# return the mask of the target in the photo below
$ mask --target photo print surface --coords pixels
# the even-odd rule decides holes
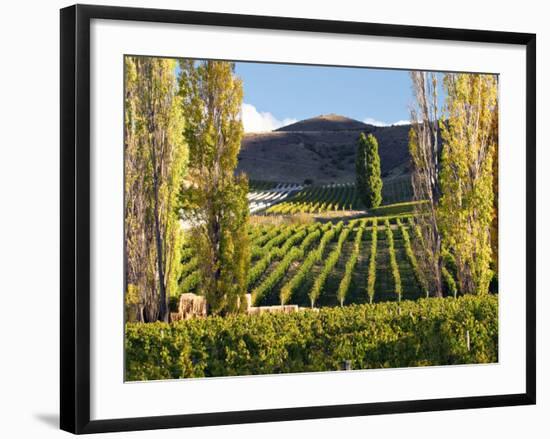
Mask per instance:
[[[442,72],[136,56],[124,56],[124,237],[125,381],[137,381],[489,363],[498,363],[498,74]]]

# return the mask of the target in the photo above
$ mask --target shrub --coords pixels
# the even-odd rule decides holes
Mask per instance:
[[[369,264],[368,270],[367,287],[367,294],[369,298],[369,302],[372,303],[374,298],[375,291],[376,271],[376,263],[377,241],[377,220],[376,218],[372,220],[372,225],[371,244]]]
[[[191,247],[183,247],[180,254],[181,261],[182,263],[188,261],[194,254],[195,253],[193,248]]]
[[[265,295],[269,293],[285,275],[292,262],[303,257],[304,252],[301,248],[293,247],[277,265],[273,271],[263,280],[261,284],[252,291],[252,302],[256,307],[265,296]]]
[[[337,293],[337,297],[340,303],[342,307],[346,296],[348,292],[354,270],[358,259],[361,243],[363,233],[366,221],[362,221],[356,233],[353,250],[351,255],[346,263],[345,272],[339,285]]]
[[[406,228],[398,218],[397,223],[400,229],[403,240],[405,251],[410,264],[413,270],[414,275],[417,282],[424,292],[428,291],[427,281],[421,272],[415,255],[412,247],[409,234]]]
[[[282,226],[277,232],[277,234],[270,239],[262,246],[254,246],[252,249],[252,258],[256,258],[269,252],[272,248],[277,247],[288,239],[292,235],[296,232],[297,228],[290,226]]]
[[[287,303],[291,298],[293,291],[300,287],[305,280],[314,264],[322,258],[327,243],[331,241],[337,232],[341,230],[343,226],[343,222],[339,222],[334,228],[331,228],[332,224],[328,222],[323,228],[323,235],[317,248],[308,254],[293,277],[283,285],[280,291],[280,296],[281,304]]]
[[[182,279],[186,277],[186,275],[190,273],[196,269],[198,265],[198,258],[197,256],[193,256],[189,261],[181,265],[181,277]]]
[[[388,248],[389,254],[390,264],[392,275],[394,282],[394,290],[396,294],[399,302],[401,301],[402,295],[402,288],[401,281],[396,255],[394,244],[393,235],[389,220],[386,220],[385,223],[386,235],[388,243]]]
[[[288,373],[338,370],[343,361],[350,361],[354,369],[386,368],[498,362],[498,297],[493,295],[468,296],[457,298],[432,298],[415,301],[390,302],[321,309],[317,312],[307,310],[290,314],[237,315],[226,317],[211,317],[168,323],[127,323],[125,327],[126,381],[201,377]],[[466,343],[466,331],[470,338],[470,350]]]
[[[191,292],[199,283],[201,278],[201,274],[200,270],[195,270],[186,276],[179,285],[179,294]]]
[[[255,263],[249,271],[247,277],[247,287],[249,288],[253,286],[265,272],[273,261],[281,259],[298,243],[302,241],[301,246],[305,246],[307,248],[320,234],[319,230],[315,231],[320,227],[320,223],[315,223],[306,229],[302,227],[295,228],[296,233],[289,236],[285,233],[284,234],[287,238],[281,247],[270,245],[268,250],[264,249],[269,246],[266,244],[263,251],[265,252],[261,258]],[[277,246],[281,243],[278,239]]]
[[[259,249],[264,246],[267,242],[277,236],[281,231],[278,227],[274,227],[273,228],[253,241],[253,248],[255,248]]]
[[[457,286],[455,281],[453,277],[449,271],[444,267],[442,269],[442,276],[444,281],[447,286],[449,292],[456,298],[457,296]]]
[[[326,281],[332,270],[338,261],[343,245],[347,238],[350,232],[350,228],[349,227],[342,230],[335,248],[333,250],[328,256],[321,272],[317,275],[309,295],[311,303],[312,308],[320,295]]]

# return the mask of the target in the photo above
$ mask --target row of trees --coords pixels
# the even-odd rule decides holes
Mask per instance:
[[[212,61],[202,62],[131,56],[125,59],[125,255],[127,319],[144,322],[169,320],[169,298],[176,288],[181,268],[182,220],[191,224],[192,246],[198,260],[198,289],[207,299],[211,312],[217,314],[232,313],[245,306],[246,277],[250,261],[250,253],[246,227],[248,216],[247,198],[248,184],[246,177],[234,175],[243,132],[240,111],[243,93],[241,81],[235,76],[233,63]]]
[[[173,60],[151,58],[129,57],[125,61],[125,247],[126,299],[130,313],[128,317],[143,321],[167,320],[169,292],[175,287],[180,265],[181,233],[178,223],[176,194],[187,169],[188,149],[183,135],[184,121],[181,99],[177,94],[175,70],[176,64]]]
[[[447,278],[450,271],[455,274],[460,292],[464,294],[482,294],[488,292],[497,258],[497,202],[495,195],[497,180],[496,162],[498,137],[498,116],[497,79],[495,75],[447,73],[440,84],[438,74],[422,72],[410,72],[417,103],[411,109],[412,126],[409,135],[409,147],[412,165],[412,180],[415,199],[428,201],[418,206],[417,227],[419,238],[415,240],[415,250],[421,270],[426,276],[432,295],[439,296],[443,295],[443,278]],[[439,109],[438,89],[442,86],[446,95],[443,110]]]

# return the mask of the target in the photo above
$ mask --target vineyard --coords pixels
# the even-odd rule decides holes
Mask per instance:
[[[369,304],[321,309],[317,312],[306,310],[291,314],[267,314],[252,316],[240,315],[227,318],[213,316],[202,319],[193,319],[170,324],[158,322],[145,325],[128,322],[125,329],[126,381],[145,380],[325,371],[340,370],[345,361],[353,369],[362,369],[482,363],[494,363],[498,361],[498,297],[493,295],[471,296],[457,298],[435,298],[389,303]]]
[[[279,184],[262,181],[252,181],[250,187],[252,192],[248,196],[251,213],[260,213],[284,215],[302,213],[322,214],[327,212],[351,210],[353,211],[365,209],[356,190],[354,183],[339,183],[323,185],[313,185],[305,187],[293,183]],[[412,198],[412,189],[408,178],[393,178],[384,182],[383,195],[386,204],[403,202]]]
[[[251,260],[246,283],[252,306],[298,305],[297,312],[249,315],[218,316],[146,325],[126,324],[126,380],[141,380],[341,370],[343,362],[353,369],[480,363],[498,362],[498,296],[492,295],[457,297],[455,280],[450,272],[444,271],[445,298],[426,298],[428,286],[413,248],[421,236],[414,220],[417,203],[409,201],[384,205],[378,208],[358,212],[358,216],[322,217],[293,215],[307,210],[286,210],[286,206],[305,206],[309,202],[327,209],[343,200],[342,209],[352,209],[357,200],[350,184],[302,188],[289,200],[274,204],[248,226]],[[177,310],[179,294],[199,292],[200,273],[197,259],[189,243],[184,243],[178,293],[171,300],[171,311]],[[264,186],[262,192],[283,194],[292,189],[292,185]],[[278,215],[269,211],[282,210]]]
[[[257,189],[248,194],[249,208],[251,214],[257,213],[262,211],[277,203],[279,203],[291,196],[304,188],[300,185],[294,184],[278,184],[274,185],[268,182],[262,182],[251,185],[251,188]]]
[[[251,244],[251,264],[247,279],[247,292],[251,293],[253,305],[260,306],[287,304],[316,307],[414,299],[425,296],[426,287],[412,248],[416,236],[413,230],[412,214],[405,213],[392,216],[359,218],[346,221],[337,221],[274,225],[264,224],[249,227],[249,237]],[[194,292],[199,282],[198,262],[191,249],[187,247],[183,249],[182,270],[178,294]]]
[[[331,211],[352,210],[357,210],[361,207],[361,203],[354,185],[341,183],[343,184],[337,184],[318,186],[311,186],[299,192],[289,200],[273,206],[267,209],[266,213],[271,214],[319,213]]]
[[[267,374],[497,362],[498,358],[498,81],[496,75],[423,71],[393,72],[407,75],[413,86],[401,91],[401,79],[394,85],[410,103],[408,123],[382,127],[332,113],[280,124],[264,118],[271,114],[242,101],[256,86],[267,99],[280,72],[241,75],[237,62],[209,59],[197,60],[127,55],[124,60],[124,215],[123,271],[126,380],[139,380]],[[334,98],[338,108],[347,108],[356,85],[335,77],[331,86],[312,89],[317,95],[344,86]],[[297,99],[292,89],[286,116],[313,111],[312,99]],[[325,85],[324,66],[300,67],[317,78],[300,87]],[[277,88],[277,98],[285,98],[283,88]]]

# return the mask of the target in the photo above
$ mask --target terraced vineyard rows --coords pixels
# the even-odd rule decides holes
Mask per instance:
[[[387,218],[375,217],[324,223],[251,226],[249,234],[252,245],[251,267],[248,274],[248,290],[255,305],[297,304],[301,306],[333,306],[359,303],[415,299],[423,296],[422,277],[411,251],[411,241],[416,239],[410,223],[397,217]],[[197,259],[184,249],[185,258],[179,293],[194,292],[198,283]]]
[[[290,197],[304,188],[300,185],[296,184],[275,184],[268,187],[265,181],[264,183],[258,185],[256,189],[248,194],[249,206],[250,213],[260,212]]]
[[[301,191],[290,200],[273,206],[267,209],[266,213],[283,214],[293,214],[301,212],[310,213],[321,213],[330,211],[347,210],[354,210],[359,208],[359,202],[354,185],[348,184],[334,184],[323,186],[311,186]]]
[[[291,195],[278,199],[270,205],[266,207],[265,213],[283,215],[301,213],[312,213],[316,214],[335,211],[354,210],[359,210],[364,208],[353,183],[340,183],[317,186],[310,186],[298,191]],[[401,178],[395,178],[384,183],[383,198],[386,203],[396,203],[411,199],[411,193],[410,182]],[[255,205],[251,207],[251,212],[260,212],[264,208],[259,208]],[[379,213],[373,213],[379,217]]]

